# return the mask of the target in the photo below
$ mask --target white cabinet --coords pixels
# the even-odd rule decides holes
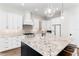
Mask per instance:
[[[11,43],[12,47],[12,48],[16,48],[21,47],[21,41],[18,37],[14,37]],[[10,41],[12,39],[11,37]]]
[[[8,28],[9,29],[22,29],[22,25],[23,23],[22,19],[22,15],[16,13],[3,11],[0,11],[0,29],[3,29],[1,30],[6,29]]]
[[[16,29],[22,29],[22,15],[20,15],[16,13],[8,12],[4,11],[0,11],[0,30],[4,30],[8,29],[8,31],[11,30],[16,30],[14,29],[18,30]],[[1,38],[0,36],[0,52],[4,51],[15,48],[20,47],[21,47],[21,39],[23,38],[17,37],[11,37]],[[1,33],[1,32],[0,31],[0,33]],[[3,32],[3,34],[4,34],[4,33]]]
[[[21,47],[21,41],[22,40],[18,39],[18,37],[14,37],[10,38],[0,38],[0,52],[12,49],[16,48]]]
[[[8,21],[7,19],[8,25],[7,24],[8,28],[9,29],[13,29],[14,27],[14,23],[13,14],[12,13],[8,13]]]
[[[21,15],[17,15],[17,29],[22,29],[23,21],[23,20]]]
[[[8,29],[22,29],[22,16],[15,13],[8,13]]]
[[[7,42],[9,42],[8,39],[2,38],[0,38],[0,52],[7,50],[9,47],[9,45],[12,45]]]
[[[7,13],[3,11],[0,11],[0,29],[5,29],[7,25]]]

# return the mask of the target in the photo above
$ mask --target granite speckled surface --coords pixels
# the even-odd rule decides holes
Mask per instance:
[[[61,51],[71,42],[70,38],[64,37],[56,37],[51,35],[47,35],[43,37],[39,34],[36,34],[38,35],[34,35],[36,36],[34,37],[27,38],[27,36],[24,37],[26,38],[21,41],[25,43],[37,51],[44,56],[55,56]]]

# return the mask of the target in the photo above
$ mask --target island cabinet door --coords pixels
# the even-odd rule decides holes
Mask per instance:
[[[22,42],[21,43],[21,56],[42,56],[42,55],[32,48],[26,44]]]

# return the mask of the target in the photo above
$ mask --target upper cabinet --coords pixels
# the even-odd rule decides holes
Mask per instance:
[[[23,16],[21,15],[17,15],[17,29],[23,29]]]
[[[22,29],[22,16],[15,13],[8,13],[8,29]]]
[[[0,29],[5,29],[7,25],[7,13],[3,11],[0,11]]]
[[[17,30],[17,22],[15,23],[13,22],[18,20],[14,19],[15,17],[13,16],[16,16],[12,13],[8,13],[8,21],[7,19],[8,25],[7,24],[9,30],[10,29],[15,29],[16,28]],[[15,27],[15,25],[16,25],[16,26]]]
[[[9,30],[16,29],[22,29],[22,27],[23,23],[21,22],[23,22],[22,17],[23,16],[17,13],[10,12],[4,11],[0,11],[0,30],[3,29],[1,30],[6,29],[11,29]]]
[[[24,23],[23,21],[24,25],[33,25],[33,21],[31,20],[33,20],[32,15],[32,13],[28,12],[26,12],[24,16]]]

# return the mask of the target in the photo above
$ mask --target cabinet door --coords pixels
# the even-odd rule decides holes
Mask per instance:
[[[19,38],[17,37],[13,37],[12,40],[12,45],[11,43],[12,47],[12,48],[16,48],[21,47],[21,42]]]
[[[12,13],[8,13],[8,29],[13,29],[13,14]]]
[[[4,49],[5,44],[3,43],[4,39],[2,38],[0,38],[0,51],[1,53]]]
[[[12,21],[13,23],[13,29],[17,29],[17,14],[16,15],[14,12]]]
[[[22,29],[22,16],[18,14],[14,13],[8,13],[8,28],[11,29]]]
[[[8,42],[10,41],[6,38],[0,38],[0,52],[8,50],[10,46],[8,45],[12,45]]]
[[[13,37],[9,38],[0,38],[0,52],[1,52],[12,49],[16,48],[21,47],[21,40],[20,40],[16,37]]]
[[[17,15],[17,29],[22,29],[23,22],[22,17],[21,15]]]
[[[3,11],[0,11],[0,29],[6,29],[7,23],[7,13]]]
[[[8,29],[17,29],[17,18],[16,14],[12,13],[8,13]]]

